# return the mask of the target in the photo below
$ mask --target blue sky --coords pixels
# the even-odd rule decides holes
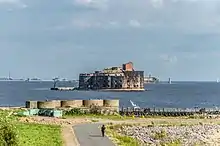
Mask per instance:
[[[220,69],[219,65],[220,57],[220,1],[216,0],[52,0],[0,0],[0,67],[0,76],[7,76],[10,70],[14,78],[27,77],[39,77],[45,79],[49,79],[56,76],[72,79],[78,77],[78,73],[83,72],[89,72],[111,66],[115,66],[129,61],[133,61],[136,69],[144,70],[146,74],[150,73],[158,77],[163,80],[167,80],[170,76],[174,80],[216,80],[220,75]]]

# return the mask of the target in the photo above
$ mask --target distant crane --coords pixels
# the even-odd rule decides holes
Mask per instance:
[[[57,77],[53,79],[54,83],[53,88],[55,89],[58,82],[59,82],[59,78]]]
[[[172,83],[171,78],[169,78],[168,83],[171,84]]]
[[[9,75],[8,80],[13,80],[11,77],[10,71],[9,70]]]

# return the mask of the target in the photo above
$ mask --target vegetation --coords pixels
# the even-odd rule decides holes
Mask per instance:
[[[207,117],[203,115],[192,115],[187,118],[192,119],[205,119]]]
[[[18,137],[17,133],[16,128],[10,119],[6,117],[1,117],[0,120],[0,146],[18,146]]]
[[[94,106],[89,110],[85,110],[78,108],[74,108],[70,110],[66,111],[64,111],[64,116],[63,116],[64,118],[75,117],[94,118],[108,119],[115,120],[132,119],[132,117],[121,116],[121,115],[115,113],[113,114],[109,114],[103,113],[99,107],[95,106]]]
[[[22,110],[0,110],[0,146],[61,146],[62,144],[61,132],[61,128],[60,126],[46,125],[36,124],[26,123],[22,123],[18,122],[18,116],[13,113],[16,113]]]
[[[137,140],[131,137],[127,136],[121,135],[114,130],[114,129],[118,127],[116,127],[112,125],[108,126],[107,127],[107,131],[106,131],[108,136],[116,143],[117,143],[118,146],[140,146],[140,142]],[[121,125],[116,125],[119,126]]]
[[[107,127],[107,134],[117,145],[122,146],[140,146],[142,145],[141,142],[134,138],[120,134],[116,131],[119,129],[123,127],[124,126],[134,126],[143,125],[139,123],[135,124],[119,124],[113,125],[111,122]],[[160,140],[162,141],[168,139],[166,131],[162,130],[159,132],[157,132],[152,135],[152,138],[156,140]],[[163,146],[181,146],[181,141],[178,139],[168,142],[160,142],[160,145]],[[154,125],[151,121],[151,126]]]
[[[92,119],[91,121],[95,123],[95,122],[99,122],[99,120]]]
[[[156,132],[153,137],[154,139],[159,140],[163,139],[167,137],[167,133],[163,130],[159,131],[161,132]]]
[[[178,139],[171,142],[161,143],[159,144],[162,146],[181,146],[181,141]]]
[[[19,146],[62,146],[61,129],[61,127],[60,126],[52,125],[32,124],[24,123],[17,123],[16,126],[19,132]]]

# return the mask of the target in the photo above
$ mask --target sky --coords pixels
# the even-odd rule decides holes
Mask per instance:
[[[50,79],[54,77],[58,77],[72,79],[77,79],[80,72],[90,72],[112,66],[119,66],[123,63],[133,61],[136,70],[144,70],[146,75],[150,74],[166,81],[170,76],[173,80],[194,81],[216,80],[220,75],[220,0],[52,0],[0,0],[0,77],[8,76],[10,70],[12,78],[17,78],[38,77],[44,79]]]

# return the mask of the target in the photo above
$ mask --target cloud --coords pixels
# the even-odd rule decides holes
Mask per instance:
[[[192,34],[220,33],[220,14],[219,16],[220,1],[211,1],[189,0],[149,0],[147,1],[143,0],[139,1],[127,0],[74,0],[73,2],[74,6],[73,10],[78,10],[77,8],[82,9],[79,11],[74,11],[73,15],[74,19],[81,19],[81,21],[85,21],[89,24],[83,24],[83,27],[90,28],[94,27],[105,28],[117,28],[130,29],[130,27],[146,29],[151,30],[161,30],[174,31],[179,33]],[[120,25],[116,24],[111,25],[110,21],[120,23]],[[97,22],[101,24],[93,24]],[[91,9],[96,11],[90,11]],[[80,27],[82,25],[77,25]]]
[[[158,57],[163,60],[165,62],[172,63],[173,64],[177,62],[177,56],[172,56],[167,54],[163,54]]]
[[[28,7],[27,4],[26,4],[20,0],[0,0],[0,6],[1,4],[4,5],[2,4],[7,5],[14,5],[18,7],[19,8],[23,9]],[[8,11],[13,11],[13,9],[9,8]]]
[[[153,7],[158,8],[162,7],[164,2],[163,0],[150,0],[151,3]]]
[[[128,26],[134,28],[140,28],[141,26],[140,22],[136,20],[129,20],[128,23],[124,23],[119,21],[106,21],[100,22],[102,21],[95,21],[90,19],[84,20],[86,19],[74,19],[72,22],[73,28],[92,29],[91,28],[109,29],[113,29],[124,28]],[[58,28],[64,28],[64,25],[63,27],[59,26]]]
[[[105,0],[74,0],[73,3],[75,6],[78,6],[82,8],[86,8],[99,9],[106,9],[107,7],[107,2],[109,1]]]
[[[0,3],[4,3],[15,4],[20,3],[20,0],[0,0]]]
[[[141,25],[139,21],[135,20],[130,20],[129,23],[130,26],[135,27],[140,27]]]

